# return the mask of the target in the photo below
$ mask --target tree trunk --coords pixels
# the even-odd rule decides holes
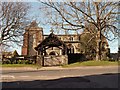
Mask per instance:
[[[99,10],[100,12],[99,7],[99,3],[97,2],[95,2],[96,10],[97,24],[97,30],[98,28],[97,36],[97,40],[96,53],[97,51],[96,56],[96,60],[101,60],[101,49],[100,51],[101,43],[101,27],[100,18],[100,14]]]
[[[96,51],[96,58],[97,62],[99,60],[101,60],[101,52],[100,48],[101,44],[101,32],[99,30],[96,37],[96,44],[97,42]]]
[[[99,41],[97,40],[96,52],[96,61],[100,60],[99,59]]]

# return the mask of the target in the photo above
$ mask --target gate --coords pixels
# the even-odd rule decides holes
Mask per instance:
[[[83,54],[78,54],[80,53],[76,54],[68,54],[68,64],[69,64],[77,62],[83,61],[87,60],[85,55]]]

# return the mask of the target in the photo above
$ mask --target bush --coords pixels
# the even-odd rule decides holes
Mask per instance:
[[[33,60],[25,60],[25,64],[35,64],[35,61]]]
[[[25,60],[25,64],[29,64],[29,60]]]
[[[20,64],[25,64],[25,61],[23,60],[18,60],[17,63]]]
[[[30,60],[25,60],[25,64],[32,64],[32,61]]]
[[[11,62],[12,61],[9,60],[5,61],[5,64],[11,64]]]
[[[2,64],[36,64],[36,61],[34,60],[14,60],[14,61],[6,59],[6,60],[3,61]]]
[[[119,61],[117,60],[110,58],[109,61]]]
[[[2,62],[2,64],[11,64],[11,61],[8,59],[4,59]]]

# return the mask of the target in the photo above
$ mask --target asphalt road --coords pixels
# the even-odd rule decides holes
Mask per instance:
[[[114,66],[111,66],[107,67],[80,67],[76,68],[62,69],[58,67],[57,69],[54,69],[54,66],[52,69],[46,68],[48,69],[43,68],[45,69],[27,70],[3,70],[1,73],[2,83],[2,87],[5,88],[40,88],[77,88],[75,87],[80,88],[118,88],[118,67]]]

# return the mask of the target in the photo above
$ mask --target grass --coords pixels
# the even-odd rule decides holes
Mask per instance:
[[[116,61],[113,62],[109,61],[94,61],[96,60],[92,61],[94,60],[90,61],[78,62],[67,65],[62,66],[65,67],[72,67],[85,66],[114,66],[118,65],[118,62]]]
[[[39,67],[40,69],[40,66],[31,64],[0,64],[1,67],[31,67],[35,68]]]
[[[94,60],[90,61],[78,62],[66,65],[62,66],[63,67],[67,68],[68,67],[72,67],[85,66],[115,66],[120,65],[120,61],[111,61],[113,62],[109,61],[97,61]],[[37,68],[41,68],[41,66],[30,64],[1,64],[0,62],[0,66],[3,67],[30,67]]]

